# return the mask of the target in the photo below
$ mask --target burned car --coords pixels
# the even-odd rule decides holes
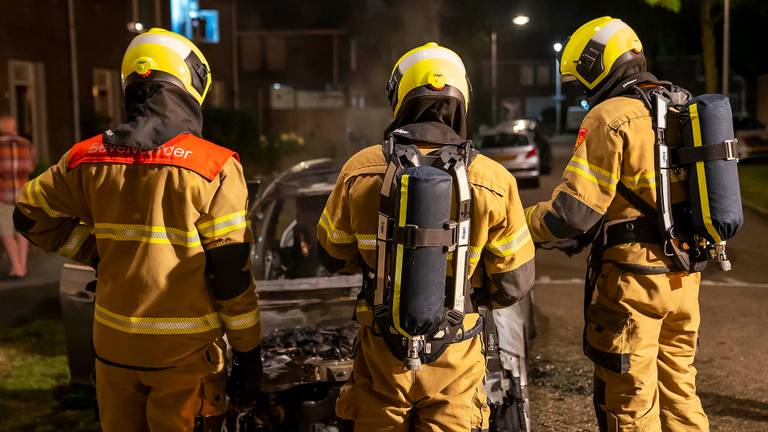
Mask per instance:
[[[353,317],[362,282],[362,275],[332,275],[324,269],[318,256],[315,229],[329,195],[337,179],[341,164],[327,158],[300,162],[260,188],[248,213],[253,240],[251,246],[251,270],[259,295],[264,366],[260,402],[252,409],[233,410],[228,418],[229,430],[252,431],[332,432],[340,430],[333,409],[340,387],[351,376],[357,327]],[[487,375],[487,387],[493,411],[491,431],[528,431],[528,416],[525,363],[528,340],[532,332],[532,304],[530,298],[505,311],[498,327],[507,327],[515,336],[492,361],[504,364],[503,371]],[[92,324],[94,297],[94,272],[92,268],[66,264],[62,274],[60,297],[64,318],[72,383],[91,385],[94,359],[89,335]]]
[[[357,297],[362,285],[362,275],[329,275],[322,266],[317,251],[315,229],[329,195],[337,180],[341,163],[325,158],[301,163],[284,172],[263,190],[249,212],[253,237],[251,256],[252,273],[257,281],[264,331],[266,388],[278,391],[291,386],[308,386],[309,376],[305,374],[301,380],[294,380],[295,371],[306,369],[316,378],[311,384],[312,392],[296,392],[308,399],[291,402],[300,410],[295,416],[309,418],[308,407],[316,419],[333,419],[333,401],[340,385],[351,373],[352,362],[349,338],[344,337],[355,325],[352,321]],[[513,307],[494,314],[500,327],[513,336],[488,363],[497,362],[504,366],[501,371],[486,376],[486,386],[492,406],[491,430],[516,432],[529,430],[526,363],[527,343],[534,333],[532,297],[528,297]],[[311,344],[311,348],[296,349],[301,338],[321,342]],[[297,428],[292,430],[325,430],[332,422],[325,425],[315,422],[316,429]],[[321,416],[318,406],[328,407],[329,412]],[[286,347],[285,335],[297,339]],[[328,343],[332,338],[341,343],[336,347]],[[327,387],[320,391],[323,381]]]

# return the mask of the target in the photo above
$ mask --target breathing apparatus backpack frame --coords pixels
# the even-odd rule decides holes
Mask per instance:
[[[467,276],[470,226],[471,194],[467,176],[467,169],[477,153],[469,140],[457,145],[444,145],[424,156],[415,144],[399,143],[397,130],[381,144],[388,163],[381,189],[377,235],[377,261],[373,309],[375,322],[392,354],[404,361],[404,367],[412,371],[438,358],[449,344],[469,339],[482,332],[482,317],[472,329],[464,330],[463,325],[470,283]],[[440,208],[447,211],[447,218],[440,226]],[[455,218],[450,213],[454,193],[456,197]],[[452,278],[447,278],[447,261],[451,262]],[[429,211],[423,205],[430,200]],[[446,259],[449,252],[454,256],[451,260]],[[429,218],[432,226],[424,226]],[[423,313],[421,317],[409,312]],[[420,190],[418,182],[424,182]]]
[[[656,209],[620,181],[617,187],[618,193],[648,218],[657,222],[662,237],[664,253],[672,259],[678,269],[688,272],[701,272],[711,258],[725,271],[732,269],[725,250],[725,241],[734,235],[743,222],[736,165],[738,152],[737,141],[733,136],[732,119],[728,99],[721,95],[705,95],[694,98],[688,91],[665,82],[652,87],[634,86],[634,90],[651,112],[655,139]],[[683,209],[673,208],[671,192],[672,171],[679,168],[688,168],[689,198]],[[720,182],[717,187],[731,191],[719,192],[708,189],[708,183]],[[671,130],[680,135],[673,138],[677,143],[667,142]],[[670,129],[670,122],[675,122],[679,129]],[[709,140],[714,142],[703,142],[706,130]],[[718,161],[728,162],[723,165],[713,165]],[[716,120],[718,124],[707,124]],[[712,112],[703,113],[707,108]]]

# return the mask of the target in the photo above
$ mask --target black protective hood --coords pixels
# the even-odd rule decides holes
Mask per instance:
[[[149,150],[160,146],[181,133],[187,132],[200,137],[202,129],[202,114],[200,106],[191,96],[174,84],[160,81],[132,83],[125,90],[125,105],[127,116],[127,122],[103,133],[103,140],[105,144],[121,147],[131,147],[143,150]]]
[[[589,105],[593,107],[603,101],[632,91],[632,85],[639,84],[649,81],[658,81],[656,77],[646,71],[645,57],[640,57],[621,65],[611,72],[609,77],[598,87],[591,90],[587,90],[586,94]]]
[[[456,98],[434,97],[417,97],[406,101],[399,111],[398,115],[387,128],[384,134],[385,138],[389,136],[393,131],[403,126],[416,123],[425,123],[429,122],[440,123],[449,127],[463,139],[466,139],[466,118],[464,114],[465,110],[463,102]]]

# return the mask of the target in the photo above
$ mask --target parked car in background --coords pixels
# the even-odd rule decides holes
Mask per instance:
[[[735,135],[739,142],[739,159],[742,160],[764,158],[768,157],[768,129],[765,125],[753,118],[747,117],[733,117]]]
[[[511,120],[500,123],[494,127],[481,129],[476,142],[477,147],[481,153],[498,162],[513,174],[521,187],[538,187],[540,182],[540,175],[550,172],[551,160],[551,152],[548,140],[541,134],[536,132],[536,122],[532,120]]]

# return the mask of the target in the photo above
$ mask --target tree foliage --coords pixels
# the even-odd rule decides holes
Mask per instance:
[[[682,0],[645,0],[645,2],[651,6],[656,6],[664,8],[674,12],[679,13],[681,9],[682,5]]]

